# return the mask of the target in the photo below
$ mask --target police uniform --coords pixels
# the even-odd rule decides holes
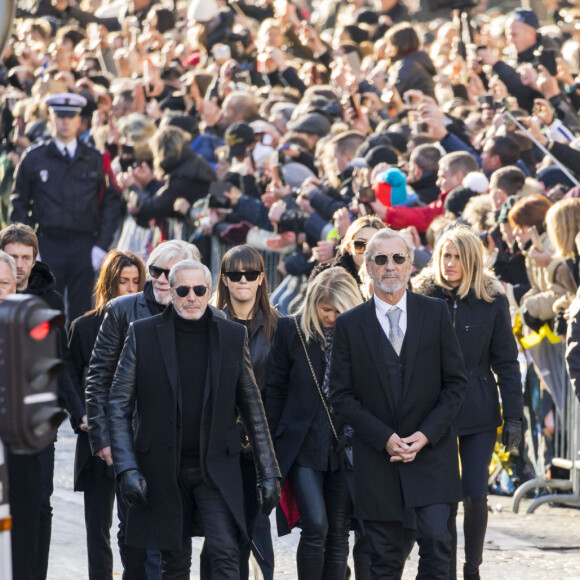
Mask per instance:
[[[30,148],[25,152],[15,174],[10,219],[12,223],[21,222],[36,228],[42,260],[48,264],[56,279],[57,290],[66,296],[68,319],[73,320],[90,309],[94,280],[94,273],[111,244],[120,219],[121,202],[119,193],[110,182],[103,167],[101,154],[91,146],[77,140],[67,144],[52,140]],[[68,93],[48,96],[46,103],[57,116],[74,116],[79,114],[86,101],[82,96]]]

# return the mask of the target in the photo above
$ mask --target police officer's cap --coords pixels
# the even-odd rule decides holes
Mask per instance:
[[[59,93],[57,94],[49,95],[46,99],[46,104],[57,116],[64,117],[73,117],[80,114],[82,109],[86,106],[87,101],[83,96],[72,93]]]

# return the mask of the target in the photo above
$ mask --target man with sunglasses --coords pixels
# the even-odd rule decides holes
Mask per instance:
[[[258,387],[253,374],[245,327],[215,315],[208,307],[212,281],[209,269],[197,261],[187,260],[174,265],[169,275],[172,305],[159,315],[131,325],[109,396],[108,422],[113,459],[121,496],[129,508],[127,519],[127,543],[144,548],[153,547],[161,550],[163,575],[172,578],[189,578],[192,551],[191,536],[203,534],[212,578],[238,580],[240,560],[239,539],[247,540],[240,461],[241,443],[236,418],[239,413],[251,442],[256,469],[258,498],[266,515],[274,508],[280,497],[280,476]]]
[[[372,580],[401,577],[406,558],[404,529],[414,519],[420,548],[419,579],[448,580],[452,538],[446,528],[451,504],[461,499],[456,433],[452,423],[461,405],[467,385],[462,355],[444,302],[407,292],[413,258],[413,248],[400,233],[387,228],[377,232],[367,244],[364,255],[366,267],[374,286],[374,298],[338,317],[332,353],[331,400],[334,409],[355,431],[353,445],[355,488],[354,500],[356,517],[364,521],[369,546]]]
[[[171,301],[170,287],[168,279],[170,268],[180,261],[188,259],[199,259],[199,253],[196,247],[183,241],[171,240],[158,245],[152,252],[147,262],[147,281],[142,292],[114,299],[107,305],[105,315],[95,343],[87,376],[85,392],[89,440],[93,454],[106,461],[108,465],[113,465],[107,422],[107,400],[122,349],[131,323],[162,313]],[[156,580],[161,577],[159,560],[160,556],[127,545],[124,540],[127,509],[123,501],[118,501],[118,507],[120,524],[118,538],[120,554],[124,569],[123,580]]]

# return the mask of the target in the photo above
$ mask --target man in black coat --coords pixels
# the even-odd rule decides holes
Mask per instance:
[[[259,391],[252,370],[246,330],[243,326],[215,316],[207,306],[211,290],[211,272],[199,262],[186,259],[174,266],[169,275],[172,305],[163,314],[131,324],[109,397],[108,422],[113,459],[122,497],[129,507],[126,540],[131,545],[162,550],[162,574],[175,578],[189,575],[191,563],[191,536],[195,532],[194,515],[200,516],[213,578],[237,580],[239,576],[239,538],[247,538],[244,514],[240,461],[241,443],[236,419],[238,412],[247,430],[256,463],[257,491],[264,512],[268,513],[277,503],[280,493],[279,474]]]
[[[20,222],[36,228],[42,258],[54,273],[58,291],[64,296],[67,289],[67,313],[69,320],[74,320],[90,309],[94,280],[94,271],[98,270],[111,244],[120,219],[120,196],[104,169],[101,153],[76,138],[81,122],[80,113],[87,100],[80,95],[64,93],[48,97],[46,102],[50,109],[54,138],[48,142],[28,148],[16,170],[11,205],[10,223]]]
[[[170,268],[179,261],[187,259],[199,259],[199,252],[195,246],[180,240],[171,240],[158,245],[152,252],[147,262],[147,281],[142,292],[114,299],[107,304],[104,318],[95,343],[87,375],[85,390],[85,398],[88,420],[88,431],[90,446],[93,454],[105,461],[109,465],[113,465],[107,422],[107,401],[121,352],[131,323],[163,312],[170,301],[170,295],[168,277]],[[118,501],[119,526],[118,543],[124,570],[123,580],[141,580],[145,574],[150,578],[159,576],[159,555],[126,545],[125,536],[127,511],[124,503]]]
[[[354,430],[353,450],[355,487],[355,516],[364,521],[370,550],[372,579],[400,578],[404,566],[403,513],[406,508],[415,513],[420,554],[418,579],[448,580],[452,538],[446,528],[451,504],[461,499],[456,432],[452,422],[463,400],[467,384],[462,356],[445,303],[406,292],[414,252],[399,233],[386,228],[375,235],[365,250],[365,264],[374,284],[375,298],[342,315],[337,320],[332,355],[331,402],[337,412]]]
[[[15,577],[26,577],[24,570],[33,566],[35,578],[45,578],[47,573],[50,547],[52,516],[51,498],[53,491],[53,483],[55,452],[55,443],[53,442],[39,453],[29,456],[11,456],[9,462],[9,475],[11,480],[19,483],[10,487],[10,498],[15,523],[12,539]],[[17,293],[31,294],[44,300],[49,307],[55,310],[65,311],[63,297],[55,290],[55,279],[47,265],[36,260],[38,253],[38,240],[31,227],[17,222],[0,231],[0,248],[14,259],[17,271]],[[74,386],[76,379],[64,328],[58,328],[57,356],[64,359],[68,370],[58,377],[58,390],[59,404],[68,410],[73,428],[77,430],[86,425],[86,416],[82,402]],[[37,490],[41,491],[39,501],[32,497]]]

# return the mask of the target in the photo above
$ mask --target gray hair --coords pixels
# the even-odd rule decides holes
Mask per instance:
[[[364,261],[367,266],[370,263],[376,251],[376,246],[381,240],[396,239],[401,240],[404,244],[411,263],[414,261],[414,249],[407,236],[398,231],[396,231],[390,228],[385,228],[378,231],[372,237],[367,244],[364,254]]]
[[[198,260],[187,259],[177,263],[171,268],[168,279],[171,288],[175,287],[177,274],[181,271],[186,270],[201,270],[204,274],[206,284],[211,292],[212,286],[212,278],[210,270]]]
[[[147,261],[147,279],[150,280],[151,278],[148,271],[151,265],[158,265],[161,267],[174,258],[179,257],[185,260],[201,261],[200,253],[197,247],[187,242],[180,240],[169,240],[158,245],[151,253]]]
[[[15,260],[10,255],[5,252],[1,250],[0,251],[0,261],[2,261],[8,264],[12,272],[14,280],[18,279],[17,278],[17,270]]]

